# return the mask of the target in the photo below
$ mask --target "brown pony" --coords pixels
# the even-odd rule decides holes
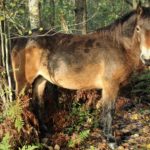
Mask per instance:
[[[137,69],[140,63],[140,41],[138,37],[142,34],[138,30],[145,30],[135,26],[141,21],[145,23],[144,15],[150,16],[150,8],[147,8],[138,6],[137,10],[132,11],[120,18],[110,25],[104,28],[102,28],[92,33],[85,35],[79,35],[67,34],[52,32],[45,34],[35,32],[32,36],[28,37],[24,37],[17,39],[11,55],[15,81],[16,85],[16,94],[20,93],[24,87],[27,87],[32,84],[35,79],[39,76],[41,76],[52,83],[65,88],[70,89],[102,89],[102,99],[97,103],[97,108],[102,107],[103,112],[102,115],[102,120],[105,134],[108,138],[112,136],[112,112],[119,89],[124,83],[131,74],[131,73]],[[146,47],[149,43],[149,33],[145,32],[147,33],[144,39],[141,43],[146,42]],[[147,55],[144,59],[145,55],[142,48],[142,60],[147,61]]]

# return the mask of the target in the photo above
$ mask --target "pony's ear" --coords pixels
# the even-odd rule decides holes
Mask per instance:
[[[141,15],[143,10],[142,7],[141,1],[140,0],[137,6],[136,11],[138,15]]]

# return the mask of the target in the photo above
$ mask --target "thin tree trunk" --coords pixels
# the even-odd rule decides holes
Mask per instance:
[[[8,84],[8,90],[7,99],[8,97],[9,101],[12,101],[12,90],[11,92],[12,87],[10,74],[11,72],[11,68],[9,64],[10,55],[8,54],[10,54],[8,48],[8,38],[6,34],[5,35],[5,53],[6,61],[5,59],[6,67],[6,72]]]
[[[2,25],[2,20],[0,23],[0,29],[1,43],[0,51],[1,55],[0,54],[1,58],[0,57],[1,61],[0,68],[1,66],[0,71],[0,97],[4,105],[6,102],[6,98],[4,93],[3,78],[3,74],[2,76],[3,72],[3,68],[5,64],[4,59],[4,39]]]
[[[82,34],[86,34],[87,32],[87,22],[86,24],[87,16],[87,11],[86,0],[75,0],[75,9],[76,7],[75,12],[75,16],[76,28],[77,32],[75,33]]]
[[[29,0],[28,3],[29,9],[29,13],[30,23],[31,29],[35,29],[40,27],[40,20],[39,5],[39,0]]]
[[[64,14],[61,10],[60,16],[61,22],[61,26],[64,32],[67,33],[69,32],[68,26],[66,21],[65,18]]]
[[[3,78],[3,69],[5,65],[5,61],[3,60],[5,60],[4,55],[5,57],[4,45],[4,41],[3,30],[4,20],[1,20],[0,23],[0,58],[1,56],[0,61],[0,101],[1,99],[4,105],[6,102],[6,98],[4,93]],[[4,8],[3,1],[0,1],[0,13],[2,14],[4,14]],[[1,16],[4,17],[3,15]]]
[[[2,23],[3,24],[1,20],[0,24],[0,28],[1,40],[1,63],[3,64],[0,64],[4,67],[5,66],[4,55],[5,55],[4,50],[4,41],[3,30],[2,25],[3,27]]]
[[[10,73],[10,71],[11,69],[9,64],[10,60],[9,62],[10,57],[8,49],[8,30],[7,21],[5,15],[5,6],[4,1],[1,1],[0,6],[2,17],[3,18],[0,22],[0,33],[1,41],[0,39],[1,44],[0,42],[1,46],[0,48],[1,54],[1,60],[0,62],[3,69],[2,70],[4,71],[0,72],[1,80],[2,84],[1,82],[1,89],[2,95],[0,95],[4,104],[7,102],[5,101],[12,101],[12,90],[11,92],[12,87]]]

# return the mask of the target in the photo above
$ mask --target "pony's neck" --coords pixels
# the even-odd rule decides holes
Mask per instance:
[[[128,65],[134,70],[139,66],[140,62],[140,48],[136,33],[135,34],[135,29],[137,20],[137,16],[135,11],[132,11],[121,18],[115,21],[115,22],[104,29],[106,33],[107,32],[111,32],[111,34],[109,34],[113,40],[114,41],[116,41],[118,45],[124,49],[124,51]]]
[[[109,39],[114,42],[114,44],[120,48],[121,51],[122,49],[126,58],[127,65],[129,66],[131,70],[135,70],[138,66],[140,62],[140,55],[139,57],[140,50],[138,41],[134,31],[135,31],[136,24],[137,20],[137,16],[136,11],[132,11],[122,17],[118,19],[113,23],[103,28],[98,29],[97,32],[98,32],[100,36],[104,36],[108,39]]]

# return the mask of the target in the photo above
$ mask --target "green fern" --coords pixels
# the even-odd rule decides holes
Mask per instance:
[[[24,124],[24,122],[21,116],[19,115],[18,115],[15,120],[15,127],[16,127],[18,131],[20,131]]]
[[[77,131],[81,130],[80,129],[79,127],[79,130],[77,129],[79,125],[81,127],[81,129],[90,117],[91,119],[91,115],[89,111],[90,110],[84,109],[86,108],[79,103],[75,102],[74,104],[73,102],[73,106],[70,114],[71,118],[73,116],[78,119],[75,120],[77,121],[72,124],[72,128],[73,128]]]
[[[85,130],[79,133],[79,137],[81,142],[85,140],[87,138],[88,138],[90,131],[91,130]]]
[[[22,110],[23,112],[22,108],[21,103],[20,101],[15,101],[10,103],[9,102],[7,109],[5,109],[4,114],[6,117],[10,117],[14,123],[16,128],[17,128],[18,131],[20,131],[24,124],[24,122],[21,115],[22,115]]]
[[[42,147],[40,146],[42,145],[37,144],[39,145],[25,145],[21,148],[18,149],[20,150],[34,150]]]
[[[85,131],[81,131],[76,137],[76,139],[73,139],[69,140],[68,145],[68,147],[73,148],[74,148],[76,144],[82,143],[84,140],[88,138],[90,131],[91,130],[83,130]]]
[[[0,150],[11,150],[11,145],[9,143],[10,139],[10,135],[7,133],[3,138],[0,144]]]

